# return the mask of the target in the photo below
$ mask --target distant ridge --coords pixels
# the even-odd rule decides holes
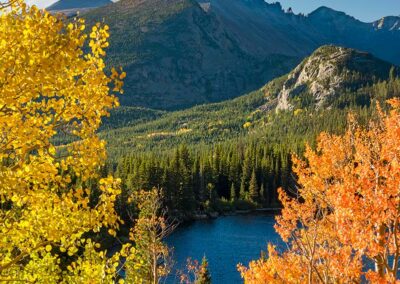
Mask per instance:
[[[374,22],[373,24],[375,28],[381,30],[381,29],[385,30],[396,31],[400,30],[400,16],[387,16],[389,17],[384,17],[379,20]]]
[[[371,23],[363,22],[343,12],[324,6],[318,8],[307,15],[295,14],[291,11],[285,11],[279,2],[270,4],[262,0],[197,0],[204,4],[209,3],[208,13],[214,13],[230,32],[234,34],[244,49],[261,57],[265,57],[272,53],[278,53],[290,56],[299,56],[303,58],[309,55],[320,46],[330,44],[367,51],[380,58],[395,64],[400,64],[400,17],[386,17]]]
[[[62,13],[67,15],[68,16],[75,14],[79,11],[80,12],[85,12],[95,8],[102,7],[107,5],[113,3],[112,1],[108,0],[60,0],[47,7],[46,10],[47,10],[54,13]]]

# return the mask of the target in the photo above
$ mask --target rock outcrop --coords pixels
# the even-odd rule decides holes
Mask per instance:
[[[294,106],[293,102],[302,95],[312,99],[311,103],[315,108],[330,107],[326,103],[333,100],[338,97],[348,89],[353,89],[378,81],[376,80],[387,78],[393,66],[389,63],[385,62],[374,57],[370,54],[352,49],[332,46],[324,46],[315,51],[311,56],[306,59],[289,74],[278,95],[277,110],[292,110]]]

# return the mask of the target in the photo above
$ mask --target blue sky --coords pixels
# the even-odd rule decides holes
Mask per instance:
[[[280,0],[284,8],[292,7],[295,13],[303,13],[307,14],[312,11],[321,6],[326,6],[336,10],[343,11],[356,18],[366,22],[370,22],[379,19],[384,16],[392,15],[399,16],[400,14],[400,0]],[[37,5],[41,7],[46,7],[56,1],[54,0],[27,0],[28,3]],[[267,0],[267,2],[277,2],[274,0]]]
[[[295,13],[299,13],[301,12],[307,14],[312,11],[321,6],[326,6],[336,10],[343,11],[356,18],[366,22],[370,22],[389,15],[398,16],[400,15],[400,0],[279,0],[284,8],[292,7]],[[277,2],[273,0],[267,0],[267,2]]]

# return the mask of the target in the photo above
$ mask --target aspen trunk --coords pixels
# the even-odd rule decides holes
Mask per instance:
[[[155,251],[153,249],[153,266],[152,264],[153,268],[153,284],[158,284],[158,277],[157,260],[157,255]]]

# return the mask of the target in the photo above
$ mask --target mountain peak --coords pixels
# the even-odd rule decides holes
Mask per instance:
[[[264,5],[267,3],[263,0],[242,0],[246,3],[252,5]]]
[[[268,4],[270,8],[274,8],[279,11],[282,11],[283,10],[282,6],[280,2],[276,2],[272,3],[266,3]]]
[[[283,85],[283,88],[278,96],[278,101],[277,110],[290,110],[299,107],[307,107],[308,105],[297,105],[299,101],[304,101],[316,108],[329,107],[329,103],[336,98],[344,94],[347,89],[356,88],[366,84],[373,83],[378,79],[386,79],[393,65],[374,57],[371,54],[353,49],[328,45],[319,48],[292,71]]]
[[[390,30],[388,31],[400,30],[400,16],[387,16],[389,17],[384,17],[379,20],[374,22],[373,25],[377,30]]]
[[[329,7],[325,6],[321,6],[315,10],[314,13],[333,13],[337,12],[337,11]]]
[[[308,15],[311,18],[323,18],[327,19],[328,18],[330,19],[336,17],[341,17],[346,16],[344,17],[354,18],[350,16],[343,12],[335,10],[331,8],[325,6],[321,6],[312,12]]]

